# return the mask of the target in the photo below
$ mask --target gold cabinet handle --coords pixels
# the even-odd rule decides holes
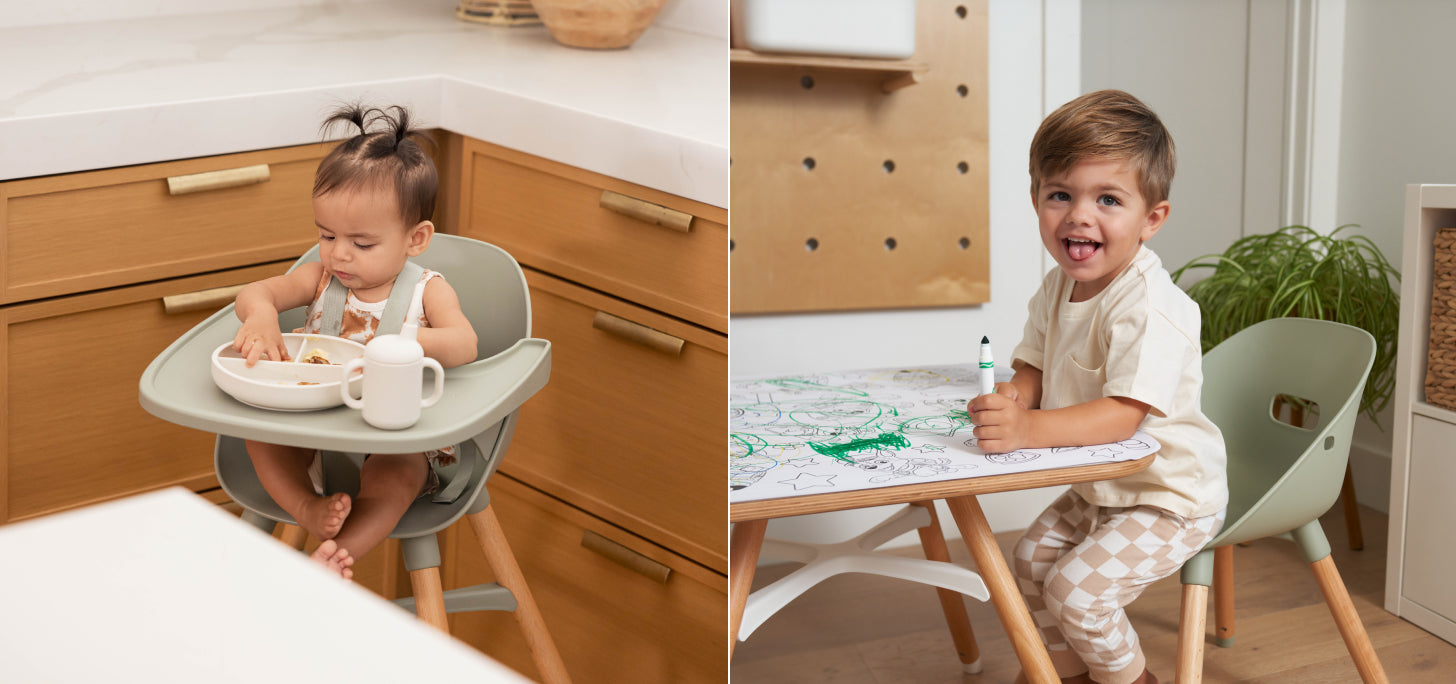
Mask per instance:
[[[269,166],[266,164],[171,177],[167,179],[169,195],[179,195],[234,187],[265,182],[270,179]]]
[[[611,191],[603,191],[599,203],[599,207],[648,223],[686,233],[691,229],[692,214],[687,213]]]
[[[167,296],[163,298],[164,312],[169,315],[207,309],[217,309],[233,301],[245,285],[241,284],[232,286],[215,288],[187,293]]]
[[[670,567],[649,558],[629,548],[590,530],[584,530],[581,542],[582,546],[618,564],[661,584],[666,584],[672,571]]]
[[[660,352],[680,357],[684,344],[683,340],[640,324],[600,311],[596,311],[593,322],[593,328]]]

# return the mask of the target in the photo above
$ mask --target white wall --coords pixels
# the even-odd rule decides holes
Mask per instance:
[[[1409,183],[1456,183],[1456,135],[1450,132],[1456,105],[1456,90],[1452,89],[1450,37],[1456,30],[1456,4],[1434,0],[1347,0],[1338,214],[1340,222],[1360,224],[1397,268],[1401,268],[1404,186]],[[1352,460],[1360,502],[1388,511],[1392,417],[1388,413],[1382,419],[1384,433],[1362,423],[1356,435],[1357,448],[1369,456]]]
[[[1132,93],[1156,111],[1173,137],[1177,155],[1177,167],[1169,199],[1172,207],[1168,223],[1149,244],[1170,271],[1198,256],[1220,252],[1244,233],[1244,152],[1248,59],[1247,49],[1249,5],[1244,2],[1167,3],[1160,0],[1082,0],[1082,93],[1111,87]],[[1277,213],[1270,213],[1259,233],[1278,228]],[[1278,134],[1279,121],[1271,122]]]
[[[734,316],[730,322],[730,372],[733,378],[887,366],[967,362],[974,359],[981,335],[989,335],[999,353],[1007,355],[1020,338],[1028,300],[1035,291],[1046,268],[1030,197],[1027,156],[1031,138],[1044,115],[1076,95],[1079,26],[1076,0],[1048,0],[1045,15],[1041,4],[1014,0],[989,1],[989,134],[991,251],[991,303],[968,308],[770,316]],[[886,510],[871,509],[771,521],[768,534],[774,538],[821,542],[853,537],[886,517]],[[1060,488],[983,496],[980,501],[993,531],[1021,529],[1059,492]],[[940,514],[948,536],[959,537],[942,503]],[[900,541],[912,544],[913,534]],[[1043,63],[1056,65],[1044,71]]]

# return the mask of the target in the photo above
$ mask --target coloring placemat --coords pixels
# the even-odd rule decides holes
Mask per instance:
[[[1024,449],[1003,454],[986,454],[978,448],[965,407],[979,392],[979,375],[976,363],[908,369],[878,369],[735,381],[731,383],[729,453],[730,503],[1050,469],[1104,462],[1135,460],[1159,450],[1157,441],[1140,431],[1124,442],[1086,447]],[[997,381],[1009,379],[1010,369],[997,368]]]

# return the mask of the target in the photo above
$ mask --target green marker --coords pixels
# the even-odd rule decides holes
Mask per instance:
[[[994,364],[991,346],[988,337],[983,336],[980,346],[979,366],[980,372],[980,394],[989,394],[994,393],[995,382],[994,377]]]

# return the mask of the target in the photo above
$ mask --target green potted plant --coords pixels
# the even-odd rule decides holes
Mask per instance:
[[[1375,338],[1378,351],[1361,400],[1361,410],[1379,426],[1378,415],[1393,395],[1395,351],[1398,333],[1399,297],[1395,285],[1401,276],[1369,238],[1344,231],[1358,226],[1345,225],[1325,236],[1305,226],[1288,226],[1271,233],[1247,236],[1234,242],[1224,253],[1198,257],[1171,273],[1176,284],[1186,272],[1211,271],[1206,277],[1185,289],[1202,309],[1202,344],[1205,352],[1247,326],[1276,317],[1303,317],[1329,320],[1363,328]]]

